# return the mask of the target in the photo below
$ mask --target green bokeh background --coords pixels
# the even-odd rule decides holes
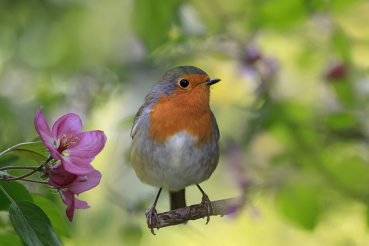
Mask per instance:
[[[70,237],[59,237],[63,245],[323,245],[367,245],[369,240],[369,153],[368,149],[369,119],[369,68],[369,2],[361,0],[194,0],[190,1],[176,0],[99,0],[2,0],[0,4],[0,152],[18,143],[33,140],[37,135],[33,123],[33,117],[41,105],[50,125],[63,114],[74,112],[82,117],[84,130],[103,130],[108,139],[105,149],[91,164],[104,175],[99,187],[78,196],[92,205],[90,209],[77,211],[72,224],[66,219],[64,206],[59,196],[38,185],[25,185],[33,193],[38,193],[53,200],[65,219]],[[212,77],[221,78],[222,82],[212,87],[211,106],[220,127],[221,158],[217,171],[201,186],[213,201],[241,195],[246,190],[250,203],[233,217],[213,217],[206,227],[205,220],[199,220],[183,225],[160,229],[154,238],[145,224],[144,211],[150,207],[158,190],[141,183],[136,177],[129,161],[130,131],[134,116],[147,93],[163,72],[178,65],[192,65],[202,68]],[[13,236],[7,212],[0,212],[0,245],[19,244]],[[187,189],[187,204],[200,203],[201,195],[195,186]],[[169,209],[168,194],[163,192],[156,210],[163,212]],[[344,72],[335,77],[331,71],[342,64]]]

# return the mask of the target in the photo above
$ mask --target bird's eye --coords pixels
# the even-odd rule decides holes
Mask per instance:
[[[187,80],[183,79],[179,82],[179,85],[183,88],[185,88],[189,86],[189,82]]]

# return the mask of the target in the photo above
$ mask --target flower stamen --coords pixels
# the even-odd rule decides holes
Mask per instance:
[[[81,140],[77,137],[75,137],[71,134],[70,134],[68,138],[67,138],[65,134],[64,133],[60,140],[60,145],[58,149],[58,152],[61,153],[65,150],[71,147],[73,145],[77,143],[75,142]],[[74,140],[73,142],[71,141],[74,137]]]

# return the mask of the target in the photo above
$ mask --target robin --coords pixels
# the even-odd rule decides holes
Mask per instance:
[[[219,158],[219,132],[216,120],[210,108],[209,102],[210,96],[210,86],[217,83],[221,79],[212,79],[202,70],[193,66],[180,66],[172,69],[163,74],[150,92],[146,95],[144,103],[137,112],[131,132],[132,141],[131,148],[131,161],[136,174],[141,181],[152,186],[160,188],[154,203],[147,215],[148,226],[154,235],[152,223],[154,217],[160,224],[155,206],[163,188],[169,190],[170,200],[170,209],[172,210],[186,206],[185,197],[185,188],[191,185],[197,185],[202,194],[202,200],[201,205],[206,207],[208,213],[207,224],[213,209],[209,198],[198,184],[209,178],[217,166]]]

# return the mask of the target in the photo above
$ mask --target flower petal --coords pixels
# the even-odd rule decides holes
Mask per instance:
[[[94,169],[92,165],[87,161],[84,159],[78,157],[72,156],[64,156],[62,160],[61,161],[62,164],[64,169],[68,172],[78,175],[85,175],[94,171]]]
[[[90,208],[90,206],[87,202],[79,200],[80,199],[75,198],[75,208],[78,209],[85,209]]]
[[[91,189],[97,186],[100,182],[101,178],[101,174],[99,171],[95,170],[94,171],[84,176],[78,176],[74,181],[70,187],[67,189],[69,190],[75,194],[79,194],[86,191]]]
[[[53,144],[53,139],[49,126],[45,117],[43,114],[42,109],[42,107],[38,110],[34,118],[34,122],[35,128],[42,141],[43,141],[46,146],[46,142],[47,143],[52,146]],[[49,146],[46,147],[49,148]]]
[[[52,145],[49,143],[44,142],[45,146],[47,147],[49,151],[51,156],[56,160],[60,160],[64,157],[56,150],[58,149],[55,149],[54,145]]]
[[[61,137],[65,134],[67,138],[71,135],[75,136],[77,134],[81,132],[82,128],[82,122],[79,116],[78,115],[73,113],[70,113],[63,116],[56,121],[53,126],[52,130],[52,134],[53,138],[56,142],[56,150],[59,146]]]
[[[51,186],[55,187],[60,188],[71,185],[77,177],[77,175],[67,172],[63,167],[60,161],[59,163],[54,166],[48,170],[49,179],[48,184]]]
[[[74,144],[66,150],[63,152],[65,152],[71,155],[76,156],[83,158],[92,158],[94,157],[102,151],[104,147],[107,140],[107,139],[103,131],[88,131],[86,132],[82,132],[76,135],[80,140],[76,141],[75,140],[76,144]]]
[[[73,193],[67,190],[68,191],[65,191],[61,190],[60,192],[62,200],[67,205],[66,214],[69,220],[72,222],[74,216],[75,206],[75,198]]]

